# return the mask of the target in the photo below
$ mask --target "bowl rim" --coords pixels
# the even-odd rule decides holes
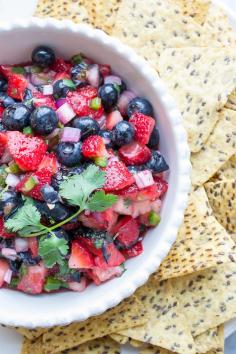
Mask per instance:
[[[38,316],[37,321],[31,319],[26,316],[19,321],[10,316],[0,314],[0,322],[5,325],[16,326],[22,326],[30,328],[41,327],[50,327],[56,325],[65,325],[73,322],[86,320],[89,317],[101,314],[108,309],[117,305],[124,299],[132,295],[136,289],[145,283],[149,277],[158,267],[167,254],[176,239],[179,228],[183,220],[185,210],[191,185],[190,178],[191,169],[190,158],[190,153],[187,142],[187,135],[182,124],[182,117],[173,98],[169,93],[165,85],[158,76],[155,70],[150,67],[146,60],[140,57],[133,49],[122,43],[119,39],[109,36],[104,32],[85,24],[76,24],[69,20],[58,20],[51,18],[43,19],[32,17],[34,18],[0,23],[0,32],[8,32],[35,27],[43,29],[50,28],[82,33],[89,38],[93,37],[103,44],[111,47],[115,54],[123,55],[128,62],[132,65],[138,66],[155,91],[168,115],[168,118],[172,126],[179,156],[179,177],[178,196],[175,207],[177,210],[168,227],[171,232],[166,239],[161,250],[156,250],[148,260],[143,264],[142,271],[132,276],[129,280],[129,286],[120,286],[116,294],[109,298],[104,298],[99,304],[93,303],[81,313],[81,307],[77,312],[75,307],[73,310],[73,315],[58,314],[52,320],[51,318],[46,321]]]

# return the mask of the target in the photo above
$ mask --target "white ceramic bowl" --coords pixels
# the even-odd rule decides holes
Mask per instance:
[[[161,262],[167,254],[176,238],[178,229],[182,221],[190,184],[190,171],[189,154],[185,132],[181,124],[181,118],[173,100],[168,93],[164,85],[158,78],[156,74],[147,64],[144,60],[137,56],[133,50],[122,44],[119,40],[110,37],[98,30],[93,30],[85,25],[76,25],[69,21],[44,20],[35,19],[28,21],[0,24],[0,63],[6,63],[11,64],[26,61],[30,58],[31,51],[36,45],[43,44],[52,46],[58,55],[67,58],[76,53],[81,52],[98,62],[110,64],[114,72],[118,73],[136,93],[149,99],[154,107],[161,138],[161,144],[160,149],[170,166],[169,181],[169,189],[161,213],[162,220],[158,227],[148,232],[144,240],[144,251],[142,255],[126,262],[127,270],[122,277],[111,280],[98,287],[91,285],[83,293],[69,292],[31,296],[18,292],[5,289],[0,289],[0,323],[8,325],[19,325],[28,327],[60,325],[83,320],[91,316],[99,314],[107,309],[116,305],[123,299],[130,295],[148,279],[149,275],[157,269]]]

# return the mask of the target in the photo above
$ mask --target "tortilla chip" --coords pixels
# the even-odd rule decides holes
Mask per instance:
[[[236,35],[230,23],[228,16],[225,12],[223,8],[220,7],[213,3],[210,7],[208,14],[203,27],[204,31],[208,34],[209,38],[209,44],[212,46],[236,46]]]
[[[236,111],[226,109],[221,112],[219,121],[215,127],[204,147],[197,154],[192,154],[191,158],[192,166],[192,181],[193,185],[201,185],[208,181],[224,164],[228,160],[234,155],[236,148]]]
[[[210,208],[207,204],[207,198],[205,193],[205,200],[202,207],[195,194],[193,193],[190,198],[189,204],[185,214],[184,222],[181,226],[177,238],[177,240],[172,247],[167,257],[163,262],[155,275],[158,279],[162,280],[176,277],[192,273],[197,271],[215,266],[222,263],[230,262],[230,260],[236,260],[235,245],[231,238],[224,229],[217,221],[210,210]]]
[[[139,350],[140,354],[173,354],[175,353],[171,352],[170,351],[163,348],[162,348],[155,346],[149,345],[145,348]]]
[[[236,110],[236,90],[234,90],[229,97],[227,102],[225,106],[225,107],[229,109]]]
[[[82,4],[86,7],[87,10],[89,15],[90,21],[93,25],[94,26],[103,30],[109,34],[111,33],[114,26],[117,14],[121,1],[121,0],[82,0]]]
[[[92,341],[87,342],[71,349],[66,350],[61,353],[64,354],[120,354],[120,345],[109,337],[102,337],[104,338],[99,338]]]
[[[46,330],[46,329],[41,328],[29,329],[21,327],[14,327],[15,330],[19,333],[27,338],[27,339],[32,340],[37,338],[41,336]]]
[[[182,311],[187,314],[187,321],[193,336],[196,336],[210,329],[220,325],[236,316],[236,263],[228,263],[186,276],[172,279],[170,281],[174,288],[175,294],[182,306]]]
[[[25,338],[24,338],[21,351],[21,354],[44,354],[44,352],[42,348],[42,337],[38,337],[40,338],[29,340],[31,339]]]
[[[158,282],[152,277],[146,284],[137,290],[135,294],[145,307],[148,312],[150,318],[146,324],[141,326],[126,329],[119,332],[118,333],[139,341],[162,347],[166,349],[171,350],[177,353],[189,353],[187,354],[195,353],[193,339],[190,333],[188,325],[183,313],[180,309],[178,302],[174,294],[174,291],[168,282]]]
[[[211,350],[216,350],[221,347],[222,343],[222,330],[223,326],[219,326],[218,328],[214,328],[210,329],[205,332],[194,338],[195,342],[196,352],[200,354],[205,353]]]
[[[122,345],[123,345],[129,342],[129,338],[125,336],[118,334],[117,334],[114,333],[109,335],[113,340]]]
[[[35,12],[34,16],[42,18],[52,17],[57,19],[62,20],[66,19],[71,20],[77,23],[89,23],[89,19],[87,11],[85,7],[80,5],[80,0],[74,0],[72,1],[68,0],[39,0],[37,6],[36,12]]]
[[[55,327],[48,330],[43,336],[43,345],[45,352],[50,354],[74,347],[89,341],[126,328],[143,324],[148,320],[147,311],[144,309],[142,304],[138,301],[136,297],[132,296],[124,301],[116,307],[111,309],[100,315],[79,323],[74,323],[68,326],[62,327]]]
[[[211,0],[175,0],[176,3],[181,7],[184,14],[188,16],[190,16],[197,22],[202,25],[204,23],[208,13],[209,7],[211,3]]]
[[[202,27],[191,18],[183,15],[179,6],[168,0],[148,0],[144,1],[134,0],[123,0],[119,9],[112,35],[119,37],[122,41],[131,46],[156,69],[161,52],[166,48],[175,47],[181,47],[199,45],[202,36],[205,36]]]
[[[226,104],[228,97],[235,87],[236,83],[236,48],[215,48],[194,47],[188,48],[168,49],[162,53],[159,63],[159,72],[161,77],[166,83],[177,102],[183,117],[183,122],[188,134],[188,141],[192,152],[197,152],[201,149],[208,138],[219,118],[219,111]]]
[[[197,209],[198,213],[202,215],[205,219],[206,218],[209,216],[214,216],[213,211],[211,207],[205,190],[203,186],[199,187],[195,187],[193,190],[192,194],[194,199],[194,203]]]
[[[236,233],[236,179],[231,180],[226,180],[215,182],[210,182],[205,184],[206,191],[212,208],[214,212],[216,218],[228,231]]]
[[[236,154],[234,154],[229,160],[225,162],[225,163],[216,173],[212,178],[211,181],[224,180],[234,179],[236,176]]]

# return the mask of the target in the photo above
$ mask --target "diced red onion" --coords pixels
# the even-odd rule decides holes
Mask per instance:
[[[106,117],[107,116],[103,115],[98,119],[97,120],[97,121],[101,129],[105,129],[106,127]]]
[[[7,185],[11,187],[15,187],[20,181],[20,178],[14,174],[9,173],[7,176],[5,181]]]
[[[104,83],[107,84],[114,84],[121,85],[122,83],[121,78],[117,76],[113,75],[108,75],[110,76],[106,76],[104,80]]]
[[[87,79],[90,85],[97,88],[99,85],[100,79],[99,66],[96,64],[94,64],[90,66],[88,71],[87,74]]]
[[[10,284],[13,272],[11,271],[13,270],[8,269],[5,274],[4,277],[4,281],[9,284]]]
[[[52,95],[53,93],[53,86],[49,84],[48,85],[44,85],[43,88],[43,95]]]
[[[86,278],[81,278],[80,282],[68,282],[69,289],[73,290],[74,291],[80,292],[84,291],[87,286],[87,282]]]
[[[62,106],[63,104],[67,103],[67,100],[64,98],[60,98],[62,99],[58,99],[56,102],[56,107],[58,108]]]
[[[118,102],[118,107],[122,115],[126,115],[128,103],[135,97],[137,96],[131,91],[125,90],[120,96]]]
[[[81,134],[81,130],[76,128],[70,127],[65,127],[62,131],[61,137],[60,140],[62,142],[78,142],[80,140]]]
[[[16,252],[23,252],[27,251],[29,247],[28,240],[26,239],[20,238],[16,238],[15,241],[15,246]]]
[[[137,185],[139,189],[141,189],[150,186],[154,184],[154,182],[152,174],[149,170],[143,170],[145,171],[141,171],[135,174],[134,173],[134,178]]]
[[[17,253],[15,249],[7,248],[2,248],[2,252],[1,250],[3,256],[8,259],[13,260],[15,260],[17,257]]]
[[[30,76],[30,81],[33,85],[37,86],[38,85],[43,85],[47,84],[48,80],[48,76],[44,74],[40,73],[32,73]]]
[[[66,102],[56,110],[56,113],[61,123],[66,124],[76,116],[76,114],[71,106]]]
[[[9,150],[6,148],[3,155],[2,156],[0,160],[0,163],[3,164],[10,163],[8,162],[12,161],[12,157]]]

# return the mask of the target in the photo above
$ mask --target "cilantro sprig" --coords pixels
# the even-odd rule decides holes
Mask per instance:
[[[103,211],[112,206],[117,200],[117,196],[112,194],[105,194],[104,190],[99,190],[105,185],[105,173],[96,166],[95,165],[91,165],[80,174],[69,177],[61,184],[59,194],[64,199],[70,204],[78,207],[78,210],[72,215],[59,223],[46,226],[41,223],[41,214],[33,203],[33,200],[29,198],[26,199],[24,205],[10,218],[6,221],[4,225],[7,230],[11,232],[18,232],[19,235],[23,237],[32,237],[41,236],[39,240],[39,254],[43,259],[46,267],[50,268],[57,264],[62,266],[65,255],[67,255],[69,247],[67,240],[57,237],[54,231],[78,216],[82,212],[85,210],[96,211]]]

